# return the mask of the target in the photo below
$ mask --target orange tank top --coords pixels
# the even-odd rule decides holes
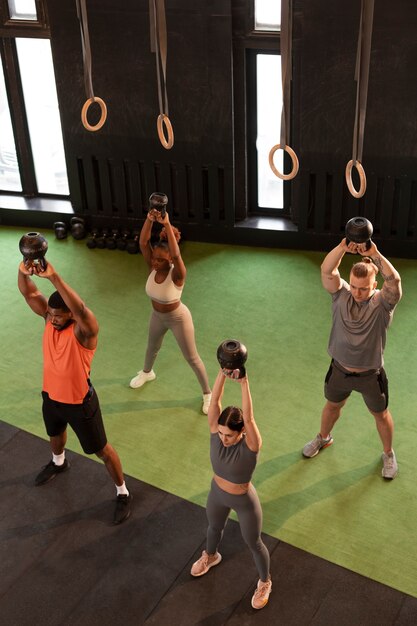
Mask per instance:
[[[74,322],[64,329],[59,331],[52,326],[51,321],[46,322],[43,338],[43,354],[44,358],[43,379],[43,389],[51,399],[59,402],[73,404],[81,404],[88,391],[88,380],[90,373],[91,363],[96,349],[87,349],[80,344],[75,336],[74,331]]]

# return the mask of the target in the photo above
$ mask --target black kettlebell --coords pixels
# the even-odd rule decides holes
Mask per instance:
[[[140,235],[139,231],[135,230],[134,232],[133,230],[133,239],[129,239],[127,242],[126,248],[127,252],[131,254],[135,254],[139,253],[139,235]]]
[[[366,249],[370,248],[372,244],[371,238],[373,233],[373,227],[370,221],[363,217],[354,217],[347,222],[345,229],[346,241],[347,246],[351,241],[355,243],[366,243]]]
[[[100,249],[102,249],[106,248],[106,240],[108,236],[108,230],[109,229],[105,228],[101,231],[101,235],[96,238],[96,247]]]
[[[71,234],[76,240],[80,240],[86,237],[86,232],[85,223],[83,218],[76,217],[72,217],[70,221],[71,225]]]
[[[61,240],[66,239],[68,233],[67,229],[67,225],[63,222],[59,221],[53,224],[53,226],[55,233],[56,239]]]
[[[130,236],[130,231],[126,229],[122,231],[121,236],[117,239],[116,246],[117,244],[117,249],[122,250],[120,251],[126,250],[127,243]]]
[[[166,209],[168,202],[168,198],[166,194],[162,192],[153,192],[149,198],[149,210],[154,209],[161,213],[161,217],[164,217],[166,213]]]
[[[88,248],[93,249],[97,247],[97,243],[96,241],[99,234],[99,229],[95,228],[91,230],[91,235],[87,239],[86,244]]]
[[[38,232],[30,232],[21,237],[19,244],[19,249],[22,255],[24,264],[27,268],[32,265],[40,265],[43,271],[47,268],[47,263],[44,257],[48,249],[48,244],[46,239]]]
[[[111,234],[111,235],[106,241],[106,245],[107,249],[116,249],[117,245],[117,240],[119,236],[119,231],[116,229],[112,229]]]
[[[246,374],[244,364],[247,359],[247,349],[239,340],[229,339],[222,342],[217,349],[217,359],[222,369],[227,369],[232,370],[239,369],[240,373],[239,378],[243,378]]]

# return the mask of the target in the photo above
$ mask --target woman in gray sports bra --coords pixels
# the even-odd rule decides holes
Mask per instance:
[[[152,368],[167,331],[172,331],[184,357],[194,372],[201,387],[203,395],[202,411],[207,415],[211,397],[211,392],[205,366],[197,351],[195,340],[194,326],[190,310],[180,301],[186,275],[186,269],[180,251],[176,236],[180,237],[179,231],[171,226],[167,211],[164,216],[157,209],[151,209],[148,213],[140,234],[140,249],[149,269],[149,275],[145,290],[152,303],[152,313],[149,326],[148,342],[143,369],[130,381],[130,387],[138,388],[157,377]],[[156,220],[164,226],[162,232],[166,237],[153,246],[150,242],[153,224]]]
[[[251,550],[259,575],[259,580],[252,598],[252,608],[261,609],[267,604],[272,587],[270,575],[270,555],[261,538],[262,520],[262,510],[257,493],[251,482],[262,440],[253,415],[252,402],[247,375],[239,379],[240,370],[219,370],[212,392],[212,399],[208,414],[210,433],[210,456],[214,473],[208,498],[206,511],[208,522],[206,549],[192,567],[191,572],[192,576],[201,576],[207,573],[210,568],[221,562],[223,556],[217,551],[229,514],[232,509],[237,513],[243,538]],[[226,378],[237,380],[241,387],[242,399],[242,409],[230,405],[222,411],[221,402]]]

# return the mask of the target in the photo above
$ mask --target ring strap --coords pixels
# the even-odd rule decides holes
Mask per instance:
[[[84,82],[86,95],[88,99],[94,99],[94,95],[92,81],[92,62],[91,51],[88,27],[88,20],[87,15],[86,0],[76,0],[77,14],[80,23],[81,39],[83,56],[84,76]]]
[[[169,117],[168,97],[166,83],[167,72],[166,68],[167,62],[167,32],[166,21],[165,0],[149,0],[150,26],[150,30],[151,52],[156,53],[157,89],[158,87],[159,119],[165,120],[168,119],[170,127],[172,128]],[[162,145],[167,149],[171,148],[173,144],[173,136],[168,142],[161,141]]]
[[[370,60],[374,7],[374,0],[361,0],[361,10],[355,73],[355,81],[357,82],[355,115],[353,137],[352,160],[355,167],[357,162],[362,163],[365,124],[369,75]]]

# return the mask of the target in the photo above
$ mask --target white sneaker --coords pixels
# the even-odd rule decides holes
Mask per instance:
[[[207,393],[203,394],[203,399],[202,412],[207,415],[211,401],[212,395],[211,391],[210,393]]]
[[[130,382],[130,384],[129,384],[131,388],[138,388],[142,386],[147,382],[154,380],[156,377],[156,375],[152,369],[150,372],[145,372],[142,370],[138,372],[138,373]]]

